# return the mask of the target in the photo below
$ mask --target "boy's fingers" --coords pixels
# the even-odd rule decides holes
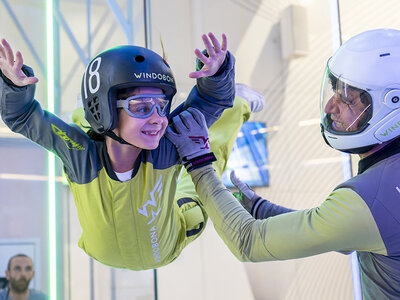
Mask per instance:
[[[189,72],[189,77],[192,78],[197,78],[201,77],[201,74],[200,76],[199,71],[195,71],[190,73]]]
[[[222,51],[221,50],[221,46],[218,40],[212,32],[209,32],[208,35],[210,38],[213,44],[215,51],[216,52]]]
[[[172,141],[173,140],[178,137],[178,134],[175,133],[173,129],[169,126],[168,126],[165,132],[165,136]]]
[[[5,55],[6,59],[10,65],[13,65],[14,63],[14,57],[13,52],[10,46],[6,40],[4,38],[2,41],[5,51]]]
[[[202,37],[203,41],[209,55],[210,56],[211,56],[215,55],[215,51],[213,46],[212,46],[210,41],[207,35],[203,34]]]
[[[183,123],[179,115],[178,115],[173,118],[173,122],[175,130],[178,134],[181,134],[182,133],[182,129],[183,129],[185,125]]]
[[[191,128],[191,124],[192,124],[191,120],[193,117],[189,110],[188,112],[187,110],[182,112],[179,115],[183,123],[187,130],[190,130]]]
[[[198,109],[191,107],[189,107],[188,110],[192,115],[194,119],[200,127],[206,124],[204,115]]]
[[[27,77],[22,80],[22,84],[23,86],[37,83],[38,82],[38,78],[34,77]]]
[[[4,48],[3,49],[2,45],[0,45],[0,58],[6,59],[5,58],[6,56]]]
[[[223,32],[222,37],[222,44],[221,49],[222,51],[226,51],[227,49],[227,38],[225,34]]]
[[[200,61],[201,61],[205,64],[209,63],[208,62],[208,57],[203,54],[199,49],[196,49],[195,52],[195,54]]]
[[[21,53],[19,52],[21,51],[17,51],[16,54],[16,59],[14,67],[16,70],[20,70],[22,68],[23,64],[23,58]]]

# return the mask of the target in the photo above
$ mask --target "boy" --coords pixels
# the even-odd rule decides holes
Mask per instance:
[[[198,204],[193,185],[189,177],[184,172],[177,188],[178,177],[181,170],[180,160],[172,143],[162,136],[167,126],[172,97],[176,94],[175,80],[166,61],[151,50],[134,46],[123,46],[112,48],[97,55],[89,64],[83,77],[82,88],[82,99],[86,117],[92,129],[87,134],[77,126],[68,125],[55,116],[43,110],[34,98],[34,85],[38,80],[30,69],[24,66],[21,53],[17,51],[15,63],[13,51],[4,38],[0,48],[1,88],[0,109],[3,121],[15,132],[20,133],[57,155],[63,161],[65,173],[74,197],[82,230],[79,246],[90,256],[106,265],[135,270],[157,268],[173,261],[187,244],[199,236],[205,225],[208,216]],[[203,37],[208,56],[196,49],[195,54],[203,64],[198,71],[190,73],[191,78],[197,78],[197,84],[192,90],[185,103],[176,110],[175,115],[190,106],[198,108],[206,117],[208,126],[214,123],[226,108],[232,107],[234,96],[234,58],[228,51],[225,34],[221,45],[213,34],[209,34]],[[240,98],[222,121],[215,124],[215,146],[211,145],[219,160],[218,169],[222,171],[240,125],[249,117],[250,111],[247,103]],[[207,148],[208,140],[198,139]]]

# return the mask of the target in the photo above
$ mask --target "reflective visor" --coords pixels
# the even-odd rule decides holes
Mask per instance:
[[[123,108],[131,116],[137,118],[147,118],[152,115],[155,109],[157,109],[159,116],[163,117],[167,115],[170,100],[165,99],[166,96],[162,94],[142,94],[140,95],[132,96],[122,100],[117,100],[117,108]]]
[[[372,99],[369,93],[365,90],[351,86],[330,72],[329,68],[327,66],[324,76],[321,90],[320,105],[321,120],[322,124],[327,131],[337,134],[351,134],[360,132],[368,126],[368,122],[372,116]]]

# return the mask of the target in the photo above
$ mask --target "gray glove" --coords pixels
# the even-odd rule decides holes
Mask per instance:
[[[230,175],[230,178],[233,184],[239,189],[239,193],[233,193],[236,198],[240,201],[242,205],[254,218],[259,219],[265,219],[269,217],[278,215],[294,211],[294,210],[274,204],[267,200],[262,198],[255,193],[249,186],[236,177],[236,176],[233,170]]]
[[[210,150],[208,134],[208,130],[204,116],[199,110],[190,107],[173,118],[173,127],[175,131],[170,127],[167,127],[166,136],[176,147],[179,155],[188,171],[210,164],[216,160],[214,154]]]
[[[248,185],[243,182],[237,177],[236,176],[234,171],[232,171],[230,175],[231,182],[232,182],[239,191],[238,193],[234,192],[233,194],[240,202],[245,209],[251,214],[255,217],[253,214],[255,211],[256,206],[258,206],[259,199],[260,200],[264,200],[254,192]]]

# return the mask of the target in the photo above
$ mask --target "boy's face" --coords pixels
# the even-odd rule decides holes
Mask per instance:
[[[142,149],[152,150],[158,147],[159,142],[165,131],[168,124],[168,120],[166,116],[160,116],[157,109],[154,109],[153,113],[148,117],[143,119],[130,116],[124,109],[120,109],[118,115],[119,117],[118,124],[114,132],[126,141],[135,146]],[[131,96],[135,96],[143,94],[163,94],[163,92],[160,88],[150,87],[139,87],[128,93],[119,95],[118,99],[125,99]]]

